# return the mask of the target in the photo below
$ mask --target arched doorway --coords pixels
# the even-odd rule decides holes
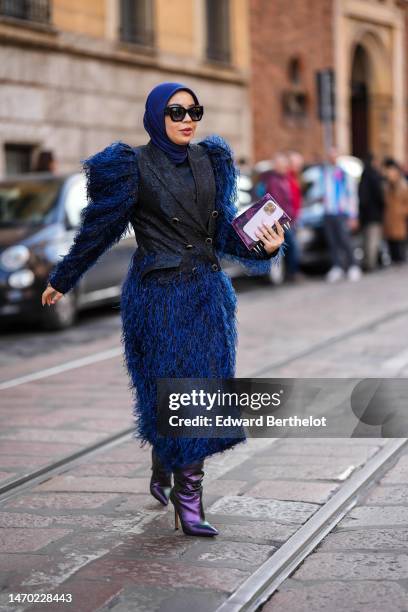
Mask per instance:
[[[381,33],[362,29],[356,32],[355,41],[351,47],[349,81],[349,149],[351,153],[361,158],[365,156],[368,150],[381,157],[392,153],[394,146],[394,99],[392,71],[392,56]]]
[[[403,86],[406,69],[406,52],[403,22],[403,9],[397,9],[397,2],[371,2],[365,18],[362,15],[360,0],[347,0],[347,2],[336,2],[339,17],[335,19],[335,32],[336,104],[337,108],[335,129],[336,143],[340,150],[349,153],[357,151],[361,154],[367,146],[379,158],[390,155],[403,160],[406,153],[406,97]],[[360,133],[361,126],[368,130],[367,145],[364,146],[364,138]],[[354,95],[351,94],[352,82],[354,85]],[[352,126],[355,135],[353,143]],[[353,119],[352,106],[355,111]],[[356,83],[363,83],[360,87]],[[364,119],[358,121],[359,116]]]
[[[350,98],[351,112],[351,133],[352,155],[363,159],[370,149],[371,144],[370,141],[370,91],[369,87],[370,63],[370,59],[366,50],[360,43],[355,48],[352,64],[351,79],[351,94]]]

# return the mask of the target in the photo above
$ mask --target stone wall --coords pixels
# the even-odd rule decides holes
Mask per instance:
[[[142,123],[145,98],[152,87],[163,81],[180,81],[193,88],[206,108],[205,116],[197,131],[198,138],[216,132],[228,139],[238,156],[247,158],[251,151],[250,107],[248,89],[249,49],[246,0],[232,0],[231,23],[233,64],[229,67],[214,66],[205,60],[204,0],[188,3],[177,0],[179,10],[170,11],[168,4],[162,0],[156,1],[156,45],[153,50],[144,52],[122,43],[117,39],[117,0],[93,0],[86,3],[76,1],[54,0],[52,27],[39,27],[0,18],[0,175],[4,174],[4,143],[27,144],[54,150],[61,172],[78,168],[79,160],[100,149],[114,140],[120,139],[134,145],[143,144],[148,138]]]

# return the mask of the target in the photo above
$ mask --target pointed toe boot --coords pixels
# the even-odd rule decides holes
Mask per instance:
[[[182,530],[186,535],[201,536],[214,536],[218,534],[217,529],[210,524],[205,518],[203,507],[202,498],[203,491],[202,482],[204,474],[203,468],[204,462],[202,461],[184,467],[173,472],[174,476],[174,485],[170,493],[170,501],[173,503],[175,512],[175,529],[179,529],[179,521],[181,522]]]
[[[152,465],[151,469],[152,471],[150,483],[150,494],[164,506],[168,506],[169,497],[172,485],[171,472],[166,471],[163,467],[158,456],[152,446]]]

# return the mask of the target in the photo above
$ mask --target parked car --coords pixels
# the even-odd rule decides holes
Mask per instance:
[[[121,291],[121,285],[136,246],[134,232],[130,224],[127,235],[100,257],[95,265],[84,274],[75,287],[50,308],[41,306],[41,296],[51,269],[68,251],[80,222],[80,212],[87,202],[85,177],[83,173],[73,173],[57,176],[47,173],[30,173],[8,177],[0,182],[0,320],[27,320],[40,323],[43,328],[54,330],[63,329],[72,325],[79,311],[93,306],[118,303]],[[251,203],[252,182],[248,175],[240,178],[239,207],[240,212]],[[221,265],[232,278],[246,274],[242,265],[223,260]]]
[[[41,295],[45,288],[48,275],[52,268],[69,249],[80,221],[80,212],[87,202],[85,176],[81,173],[60,176],[44,173],[31,173],[7,178],[0,182],[0,319],[14,318],[40,322],[44,328],[60,329],[70,326],[74,321],[78,311],[95,305],[117,302],[120,295],[122,281],[135,248],[134,234],[131,225],[126,236],[100,257],[98,261],[80,280],[75,288],[50,308],[41,306]]]

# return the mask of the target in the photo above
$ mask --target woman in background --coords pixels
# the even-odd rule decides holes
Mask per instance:
[[[387,240],[391,258],[394,263],[400,263],[406,261],[407,220],[408,218],[408,184],[398,163],[393,158],[386,158],[383,163],[384,171],[386,177],[385,188],[385,205],[383,225],[384,238]]]

